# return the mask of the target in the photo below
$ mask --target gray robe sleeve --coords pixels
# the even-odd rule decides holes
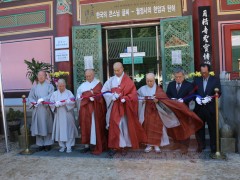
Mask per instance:
[[[44,97],[43,96],[44,101],[49,101],[54,91],[54,88],[52,84],[49,84],[48,87],[48,95]]]
[[[51,97],[50,98],[50,102],[55,102],[55,93],[52,93]],[[51,104],[49,105],[52,112],[54,112],[56,107],[55,104]]]
[[[37,100],[37,97],[35,95],[35,91],[36,85],[35,85],[31,88],[28,98],[29,109],[30,108],[34,105],[32,104],[31,103],[31,102],[35,102],[36,104]]]
[[[74,101],[68,101],[70,102],[66,102],[66,105],[67,111],[70,111],[74,109],[76,104],[76,102]],[[68,90],[67,92],[68,96],[68,99],[74,98],[74,96],[71,91]]]
[[[138,92],[138,100],[139,98],[138,109],[139,121],[141,124],[142,125],[144,121],[145,109],[145,100],[143,98],[144,95],[143,94],[141,90],[142,90],[142,86],[137,92]]]
[[[80,109],[81,99],[80,98],[82,94],[80,86],[81,88],[81,85],[80,85],[77,90],[76,98],[76,102],[78,113]]]

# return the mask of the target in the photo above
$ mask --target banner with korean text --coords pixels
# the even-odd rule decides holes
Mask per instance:
[[[123,0],[119,1],[113,1],[101,2],[86,4],[80,4],[80,25],[87,24],[95,24],[113,22],[118,22],[136,20],[158,19],[160,18],[173,17],[182,16],[182,1],[180,0],[130,0]]]

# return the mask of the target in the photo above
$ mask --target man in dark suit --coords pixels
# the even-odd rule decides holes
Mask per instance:
[[[193,91],[193,87],[192,83],[189,82],[185,80],[185,73],[183,69],[181,68],[176,68],[174,72],[174,78],[175,80],[169,83],[166,94],[167,94],[169,98],[178,100],[179,102],[183,102],[188,106],[190,101],[193,99],[185,97],[189,96],[189,95],[194,93]],[[184,100],[182,99],[185,98],[187,98]]]
[[[210,76],[209,74],[210,70],[210,65],[206,64],[202,64],[200,65],[201,71],[201,77],[196,77],[194,80],[193,85],[197,87],[195,93],[205,99],[203,100],[205,101],[201,100],[198,96],[196,99],[196,103],[194,111],[202,120],[204,124],[204,126],[196,133],[196,137],[198,142],[198,152],[202,152],[206,145],[205,142],[205,121],[208,125],[208,127],[210,138],[210,144],[211,152],[214,153],[216,152],[216,118],[215,99],[213,98],[207,98],[215,95],[215,93],[214,89],[216,88],[221,89],[220,80],[214,76]]]
[[[190,101],[193,99],[189,98],[185,98],[187,97],[194,93],[193,88],[194,90],[192,83],[189,82],[185,80],[185,73],[183,69],[181,68],[177,68],[174,72],[174,76],[175,80],[169,83],[168,88],[167,86],[167,91],[166,93],[168,97],[174,100],[184,103],[188,106]],[[174,141],[174,144],[171,148],[171,150],[181,149],[181,151],[183,154],[187,153],[189,145],[190,139],[186,139],[185,141]]]

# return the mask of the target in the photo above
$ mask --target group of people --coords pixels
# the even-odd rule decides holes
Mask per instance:
[[[84,153],[90,151],[94,154],[99,154],[108,149],[109,155],[113,156],[117,151],[121,151],[122,154],[126,154],[129,148],[138,149],[141,143],[146,146],[144,151],[147,153],[153,150],[157,153],[161,152],[160,147],[171,144],[169,138],[173,138],[173,145],[169,148],[174,149],[180,149],[182,153],[186,153],[189,145],[190,136],[196,133],[196,137],[198,144],[197,152],[201,152],[205,147],[205,122],[208,123],[210,138],[210,146],[212,152],[216,152],[216,133],[215,118],[216,116],[214,98],[210,98],[214,95],[214,88],[220,88],[220,81],[215,77],[209,75],[210,67],[208,64],[201,64],[201,71],[202,77],[195,78],[193,84],[184,79],[184,72],[181,68],[177,69],[174,73],[175,80],[169,83],[166,93],[155,82],[155,75],[151,73],[146,74],[146,84],[137,90],[132,80],[124,71],[122,63],[116,62],[113,66],[115,75],[107,80],[103,86],[95,77],[93,68],[85,70],[85,75],[86,81],[78,87],[76,97],[70,91],[66,89],[66,83],[63,79],[59,79],[57,86],[58,90],[54,92],[53,86],[46,81],[46,73],[42,71],[38,73],[38,83],[32,87],[28,98],[30,105],[33,109],[31,129],[32,136],[36,136],[36,143],[39,147],[40,152],[41,150],[49,151],[54,141],[58,142],[60,147],[59,151],[68,153],[72,152],[72,148],[75,144],[75,139],[78,135],[78,131],[75,124],[74,109],[77,105],[79,122],[81,137],[81,143],[85,145],[81,152]],[[188,105],[191,100],[197,101],[194,112],[189,109]]]

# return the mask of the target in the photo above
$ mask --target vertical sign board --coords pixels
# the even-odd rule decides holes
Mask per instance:
[[[212,45],[211,28],[211,11],[210,6],[203,6],[198,8],[199,15],[199,19],[200,37],[200,62],[202,62],[211,65],[212,59]]]

